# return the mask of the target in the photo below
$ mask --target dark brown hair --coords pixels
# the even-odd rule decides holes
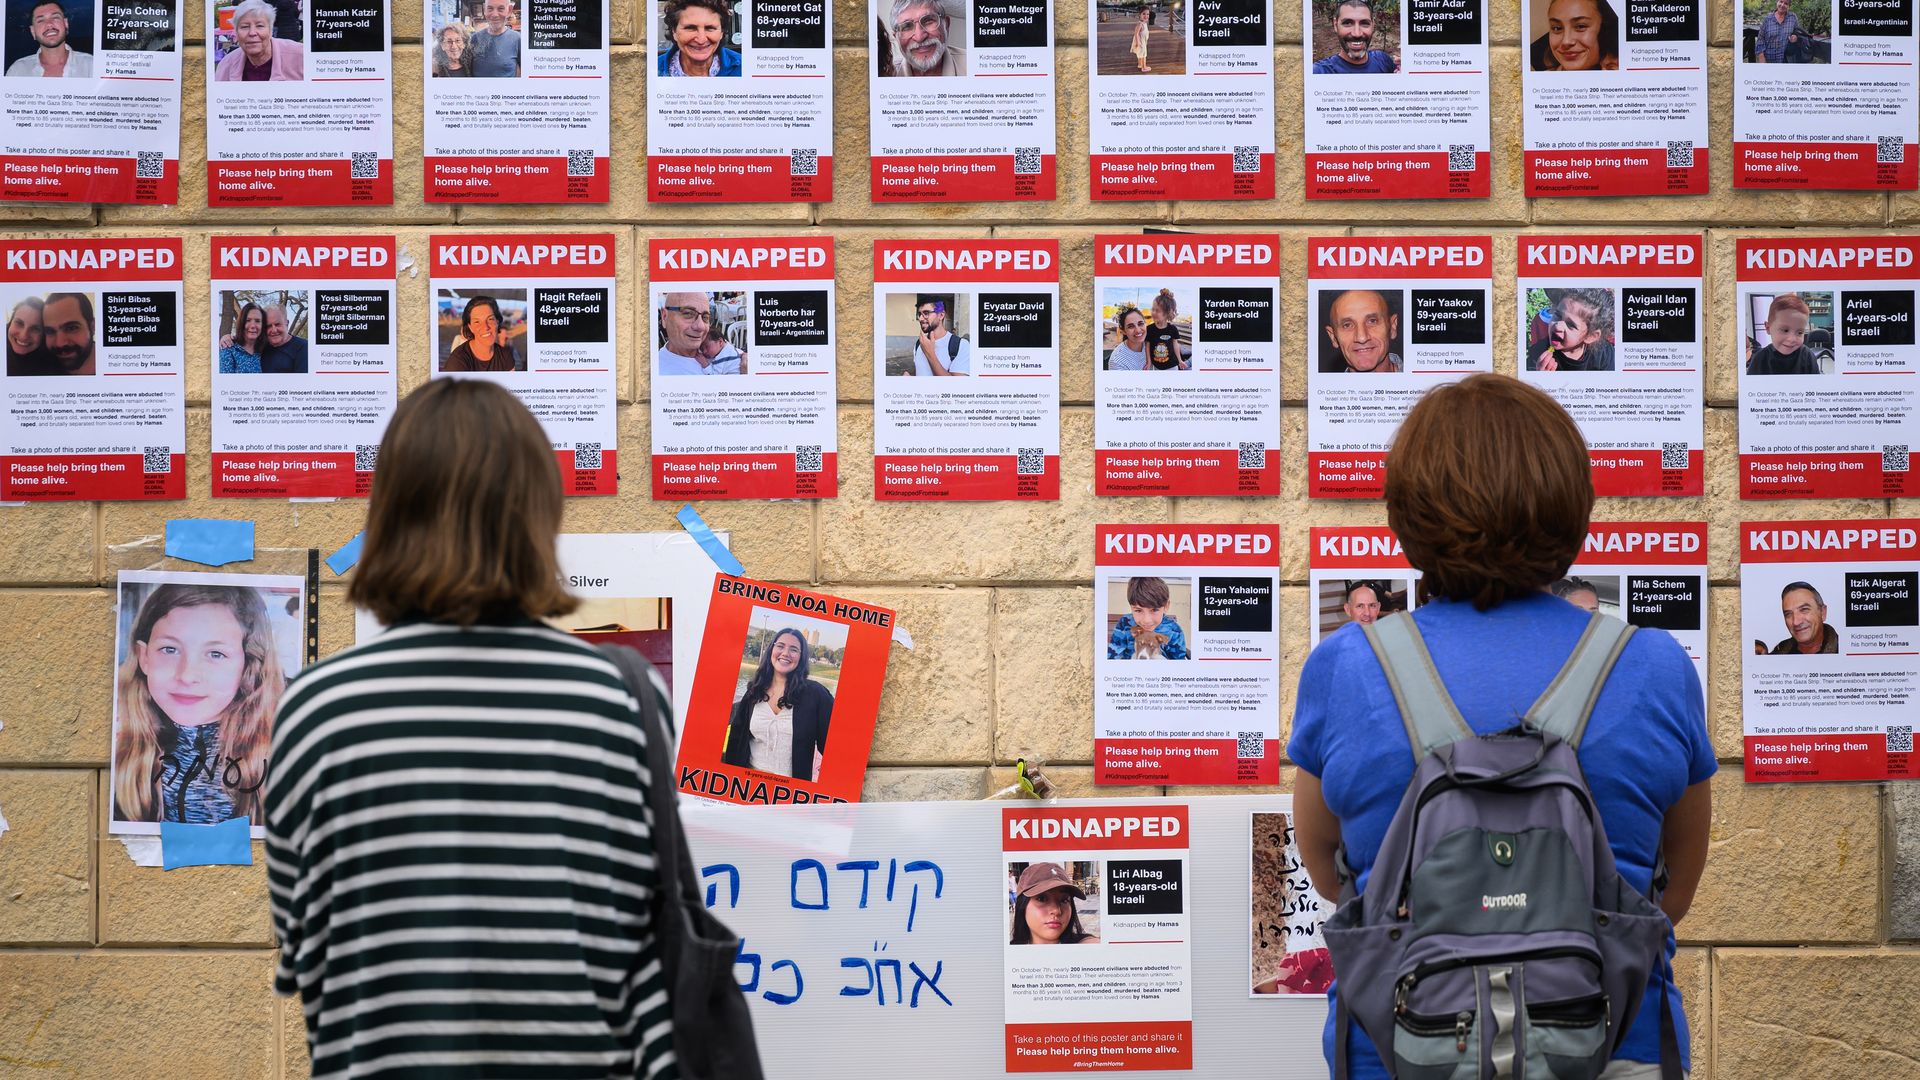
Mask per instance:
[[[1170,605],[1170,591],[1164,580],[1158,577],[1134,577],[1129,579],[1127,590],[1128,605],[1150,608],[1164,608]]]
[[[372,488],[361,558],[348,589],[348,599],[388,624],[413,617],[464,626],[525,616],[539,618],[571,612],[578,603],[560,584],[555,542],[564,509],[560,475],[551,444],[530,412],[506,389],[482,380],[436,379],[403,399],[386,427]]]
[[[1584,543],[1594,497],[1587,446],[1572,418],[1547,394],[1510,377],[1486,373],[1430,389],[1403,420],[1389,453],[1385,493],[1389,525],[1400,539],[1409,562],[1423,572],[1419,594],[1469,602],[1483,610],[1561,579]]]

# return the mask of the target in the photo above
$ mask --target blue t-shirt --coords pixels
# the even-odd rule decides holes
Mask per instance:
[[[472,32],[469,37],[469,56],[468,65],[473,77],[510,78],[517,76],[520,59],[521,39],[518,31],[509,28],[495,36],[485,27]]]
[[[1669,634],[1647,629],[1632,636],[1597,701],[1578,754],[1622,877],[1635,889],[1647,891],[1666,813],[1690,786],[1711,777],[1717,767],[1705,724],[1701,682],[1692,660]],[[1350,623],[1322,641],[1303,665],[1288,752],[1289,759],[1321,781],[1324,801],[1339,820],[1348,862],[1364,890],[1374,858],[1414,771],[1414,759],[1391,690],[1362,629]],[[1588,613],[1561,599],[1537,592],[1479,613],[1471,604],[1437,601],[1418,608],[1413,615],[1449,693],[1471,727],[1482,735],[1512,727],[1558,672],[1589,621]],[[1650,990],[1616,1057],[1641,1062],[1659,1061],[1659,998]],[[1371,1043],[1355,1024],[1348,1044],[1351,1075],[1357,1079],[1388,1076]],[[1669,981],[1668,990],[1685,1067],[1688,1034],[1677,988]],[[1330,1012],[1322,1049],[1332,1061],[1334,1022]]]
[[[1365,62],[1358,65],[1348,62],[1337,53],[1314,63],[1312,70],[1313,74],[1344,74],[1393,73],[1395,69],[1394,61],[1385,51],[1371,50]]]

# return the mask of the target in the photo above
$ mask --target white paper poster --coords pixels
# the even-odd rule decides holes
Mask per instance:
[[[1548,586],[1551,592],[1588,611],[1620,618],[1644,632],[1664,631],[1680,644],[1694,665],[1704,697],[1707,685],[1709,573],[1707,559],[1707,528],[1703,522],[1592,522],[1581,552],[1565,577]]]
[[[1309,590],[1312,604],[1310,640],[1316,647],[1325,636],[1351,623],[1370,624],[1385,615],[1418,607],[1417,587],[1420,572],[1409,565],[1399,540],[1386,526],[1360,526],[1356,527],[1315,527],[1309,530]]]

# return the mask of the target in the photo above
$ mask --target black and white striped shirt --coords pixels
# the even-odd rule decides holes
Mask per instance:
[[[644,733],[636,704],[612,663],[568,634],[531,623],[463,629],[427,623],[404,624],[307,670],[291,685],[278,712],[265,802],[269,884],[280,953],[275,990],[303,999],[314,1078],[426,1076],[664,1080],[675,1076],[666,986],[649,920],[655,875]],[[671,709],[656,679],[661,717]]]

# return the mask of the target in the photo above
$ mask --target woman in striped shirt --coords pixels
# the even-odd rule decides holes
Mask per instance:
[[[674,1078],[669,1005],[651,918],[656,881],[644,730],[638,704],[614,666],[591,647],[538,621],[577,606],[560,584],[554,543],[563,512],[560,479],[549,442],[530,413],[500,386],[476,380],[435,380],[400,403],[381,445],[362,551],[347,598],[392,628],[307,670],[290,686],[276,719],[265,802],[269,883],[280,952],[275,990],[303,1001],[314,1077]],[[660,716],[670,706],[656,681]]]

